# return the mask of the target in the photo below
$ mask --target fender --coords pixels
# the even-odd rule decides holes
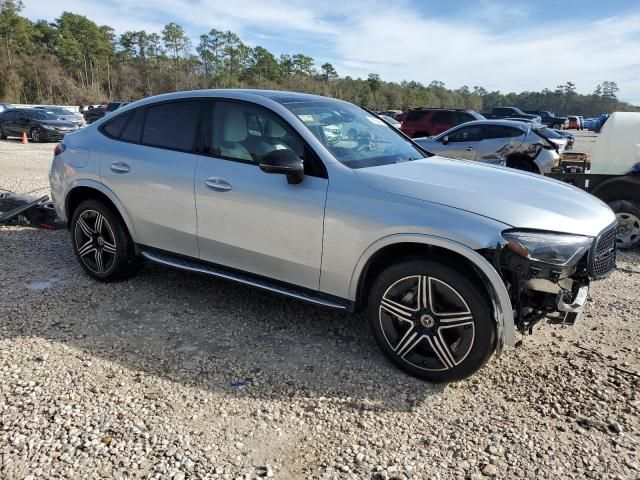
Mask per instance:
[[[366,265],[376,252],[389,245],[400,243],[417,243],[434,246],[449,250],[466,258],[473,264],[484,279],[490,293],[493,305],[498,339],[497,352],[501,351],[503,345],[514,347],[516,342],[515,337],[515,328],[512,305],[510,301],[510,297],[505,285],[495,268],[481,255],[472,249],[461,243],[440,237],[422,234],[405,234],[399,233],[380,238],[369,246],[361,255],[355,267],[351,277],[349,291],[349,299],[355,301],[360,277]]]
[[[134,242],[136,237],[133,224],[130,220],[127,210],[117,197],[114,192],[98,181],[87,179],[79,179],[74,181],[70,184],[65,197],[65,213],[68,221],[70,221],[69,216],[69,208],[68,201],[74,189],[81,187],[87,187],[98,191],[106,196],[114,205],[124,221],[127,228]]]

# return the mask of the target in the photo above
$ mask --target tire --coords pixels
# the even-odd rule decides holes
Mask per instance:
[[[533,173],[539,173],[539,169],[532,160],[527,157],[523,155],[513,155],[507,159],[506,166],[510,168]]]
[[[464,274],[449,266],[433,261],[421,259],[411,259],[393,265],[384,270],[375,281],[368,299],[367,314],[374,337],[384,354],[398,367],[410,374],[424,380],[436,383],[457,381],[468,377],[477,371],[489,360],[496,348],[496,328],[485,296]],[[423,295],[418,301],[417,291],[422,291]]]
[[[42,135],[39,129],[37,128],[32,128],[30,132],[30,137],[32,142],[35,143],[40,143],[42,140]]]
[[[625,200],[616,200],[609,203],[610,208],[614,211],[619,222],[617,231],[616,246],[622,250],[628,250],[640,246],[640,202]]]
[[[107,282],[124,279],[133,275],[139,270],[142,260],[135,255],[133,242],[124,224],[119,215],[103,202],[91,199],[83,202],[77,207],[73,213],[70,230],[74,252],[80,264],[87,274],[98,281]]]

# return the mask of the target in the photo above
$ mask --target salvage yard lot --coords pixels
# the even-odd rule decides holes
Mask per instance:
[[[508,349],[468,381],[446,386],[425,384],[394,369],[378,350],[363,318],[317,308],[223,281],[149,265],[131,281],[105,285],[89,280],[73,257],[68,232],[0,226],[0,478],[248,478],[444,478],[591,478],[634,479],[640,477],[640,254],[621,253],[617,272],[593,285],[584,317],[573,329],[546,324],[517,349]],[[48,194],[48,172],[54,144],[25,145],[13,140],[0,142],[0,189]],[[588,151],[596,134],[577,131],[575,151]]]

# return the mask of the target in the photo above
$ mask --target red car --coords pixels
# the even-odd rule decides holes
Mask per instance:
[[[576,116],[568,116],[568,118],[569,124],[568,129],[573,129],[580,130],[581,128],[580,121],[578,117]]]
[[[472,110],[456,109],[428,108],[417,108],[408,110],[402,122],[401,131],[411,138],[434,136],[463,123],[476,120],[486,120],[482,115]]]

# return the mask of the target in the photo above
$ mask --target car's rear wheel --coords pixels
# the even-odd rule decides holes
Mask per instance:
[[[468,377],[484,365],[495,351],[496,343],[495,325],[491,318],[487,300],[481,290],[474,286],[465,275],[444,264],[420,259],[412,259],[390,266],[379,275],[374,284],[368,302],[368,317],[376,341],[387,357],[396,365],[410,374],[431,382],[450,382]]]
[[[86,200],[79,205],[74,212],[71,224],[71,230],[74,252],[83,269],[92,277],[97,280],[106,282],[126,278],[136,273],[139,268],[141,261],[135,254],[132,240],[123,221],[109,206],[97,200]]]
[[[32,128],[30,132],[30,136],[33,143],[38,143],[42,141],[42,135],[39,129],[37,128]]]
[[[627,200],[617,200],[608,204],[617,216],[618,224],[616,238],[616,244],[617,248],[625,250],[634,248],[640,246],[640,203]]]

